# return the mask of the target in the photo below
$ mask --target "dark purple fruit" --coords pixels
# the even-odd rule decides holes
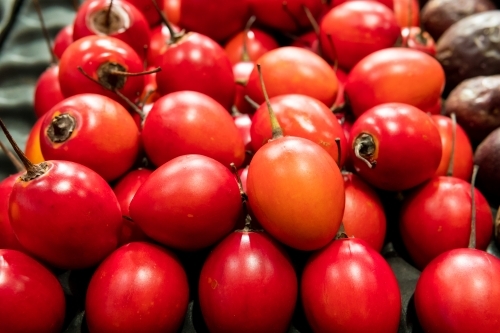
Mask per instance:
[[[491,76],[481,76],[465,80],[452,90],[445,103],[444,112],[447,116],[456,113],[457,121],[465,131],[474,145],[479,144],[487,135],[500,126],[500,75],[493,75]]]
[[[421,12],[421,22],[425,30],[437,41],[446,30],[453,24],[466,17],[476,13],[487,11],[495,9],[495,5],[489,0],[431,0],[426,3]]]
[[[485,12],[474,14],[463,19],[454,24],[442,35],[437,44],[437,52],[436,57],[442,65],[446,75],[446,82],[445,93],[449,92],[465,79],[478,76],[500,74],[500,10],[493,10]]]
[[[500,204],[500,153],[499,155],[500,147],[500,127],[489,134],[481,144],[477,147],[474,158],[474,163],[478,165],[479,168],[476,180],[476,186],[486,197],[490,203],[495,207]]]

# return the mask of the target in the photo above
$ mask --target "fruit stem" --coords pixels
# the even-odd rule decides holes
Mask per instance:
[[[50,56],[51,56],[52,64],[57,64],[58,60],[53,50],[51,41],[49,33],[45,24],[41,8],[38,0],[32,0],[38,16],[39,18],[40,23],[42,32],[47,46],[48,47]]]
[[[17,157],[4,145],[2,141],[0,141],[0,147],[1,149],[9,159],[15,167],[17,171],[22,172],[20,171],[25,171],[25,169],[23,165]]]
[[[259,104],[252,99],[251,98],[250,96],[246,95],[245,94],[244,98],[254,109],[258,109],[260,106]]]
[[[237,169],[234,163],[230,163],[231,172],[232,172],[236,179],[238,186],[241,198],[243,203],[246,203],[248,199],[248,197],[244,190],[242,182],[240,177],[237,172]]]
[[[106,14],[105,21],[105,25],[108,29],[108,32],[111,24],[111,13],[113,2],[113,0],[110,0],[110,1]]]
[[[339,167],[340,169],[341,159],[341,139],[339,138],[335,138],[335,142],[337,147],[338,152],[337,157],[337,164]]]
[[[374,140],[372,135],[366,133],[362,133],[355,139],[354,148],[355,156],[361,160],[366,163],[369,168],[374,168],[376,165],[376,161],[372,159],[374,153],[376,148]]]
[[[109,88],[104,85],[98,80],[97,80],[89,75],[89,74],[85,72],[81,66],[78,66],[77,69],[86,77],[92,81],[98,84],[102,87],[108,90],[112,91],[116,94],[140,116],[142,122],[142,120],[144,120],[145,115],[143,111],[140,109],[116,88]]]
[[[23,179],[33,179],[44,173],[47,168],[47,164],[43,162],[39,164],[33,164],[26,156],[16,143],[7,128],[2,119],[0,119],[0,127],[10,143],[12,147],[24,166],[26,170],[26,177],[23,177]]]
[[[177,43],[185,34],[185,31],[183,30],[179,33],[175,31],[175,30],[168,19],[166,13],[160,9],[158,5],[156,0],[151,0],[157,12],[160,16],[163,22],[169,31],[170,33],[170,39],[168,43],[169,45]]]
[[[286,14],[291,18],[295,25],[297,29],[300,29],[301,25],[299,21],[296,16],[292,13],[288,7],[288,2],[285,0],[282,3],[282,7]]]
[[[151,70],[141,72],[133,73],[116,70],[111,70],[110,69],[109,74],[123,76],[139,76],[157,73],[161,71],[161,67],[158,67]]]
[[[264,96],[268,110],[271,122],[272,134],[272,139],[270,140],[274,140],[278,138],[283,137],[283,132],[278,121],[276,116],[273,110],[268,96],[263,77],[260,64],[256,64],[258,71],[259,75],[260,83]]]
[[[318,24],[318,23],[309,9],[306,5],[302,4],[302,7],[306,15],[312,26],[315,33],[319,40],[320,31],[320,28]]]
[[[450,118],[451,116],[452,124],[452,141],[450,157],[447,172],[447,176],[451,177],[453,174],[454,164],[454,160],[456,145],[456,125],[457,127],[456,117],[455,113],[451,113]]]
[[[469,244],[468,248],[475,249],[476,247],[476,214],[475,193],[475,183],[477,174],[479,167],[478,165],[474,165],[471,181],[471,230]]]
[[[244,62],[248,62],[250,61],[250,57],[248,51],[248,44],[247,46],[248,38],[248,34],[250,31],[251,27],[255,21],[257,16],[253,15],[252,15],[247,22],[247,23],[244,30],[242,48],[242,54],[241,61]]]
[[[335,235],[335,240],[341,239],[345,239],[349,238],[349,237],[345,231],[345,229],[343,221],[341,221],[341,223],[337,232],[336,237]]]

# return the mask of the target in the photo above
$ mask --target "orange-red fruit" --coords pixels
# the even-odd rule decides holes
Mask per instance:
[[[439,62],[431,56],[421,51],[405,48],[390,48],[377,51],[365,57],[350,71],[345,87],[345,91],[349,99],[354,114],[357,118],[368,109],[379,104],[395,102],[410,104],[422,110],[435,106],[441,95],[445,81],[444,71]]]
[[[41,151],[40,140],[40,133],[43,122],[44,117],[42,117],[37,119],[37,120],[31,129],[28,135],[25,148],[25,154],[28,159],[33,163],[39,163],[45,160],[43,156]]]
[[[178,332],[186,312],[189,298],[189,288],[186,274],[181,264],[173,253],[156,245],[143,242],[133,242],[121,247],[109,255],[97,269],[93,275],[87,290],[85,306],[87,323],[90,332],[97,333],[133,333],[137,332],[160,333],[173,333]]]
[[[270,98],[280,95],[289,94],[303,94],[317,99],[325,104],[329,107],[332,106],[336,99],[339,84],[334,71],[328,63],[316,54],[303,48],[291,47],[283,47],[267,52],[255,62],[261,65],[262,72],[269,73],[264,79],[266,88]],[[255,101],[260,104],[264,102],[264,98],[257,69],[255,67],[249,78],[246,88],[246,93]]]
[[[401,211],[400,224],[401,236],[407,250],[418,268],[423,268],[433,259],[443,252],[458,248],[464,248],[468,246],[471,232],[471,185],[466,181],[453,177],[441,177],[434,178],[411,194],[405,201]],[[477,248],[484,250],[489,244],[493,229],[493,218],[488,203],[479,190],[475,189],[476,225],[476,234]]]
[[[65,317],[65,300],[63,291],[57,279],[49,270],[27,255],[15,250],[0,249],[0,332],[11,333],[58,333],[62,330]]]
[[[225,238],[211,253],[203,265],[199,281],[199,295],[200,305],[204,320],[211,332],[268,333],[284,333],[288,330],[295,306],[297,295],[297,278],[291,262],[285,252],[269,236],[262,232],[247,231],[243,230],[234,232]]]
[[[137,191],[130,204],[130,213],[132,218],[148,236],[157,241],[168,246],[185,250],[197,250],[213,244],[232,231],[242,213],[242,202],[236,178],[227,167],[213,159],[205,156],[192,154],[178,157],[164,164],[154,171]]]
[[[345,160],[348,147],[343,130],[334,114],[326,105],[314,98],[305,95],[292,94],[278,96],[270,99],[273,110],[283,131],[284,135],[295,136],[309,139],[324,148],[337,163],[338,165],[342,165]],[[256,151],[268,142],[272,137],[272,132],[269,112],[266,104],[262,104],[255,112],[252,118],[252,125],[250,131],[253,150]],[[340,139],[341,153],[341,161],[338,161],[339,153],[335,139]]]
[[[307,319],[314,332],[339,332],[360,333],[364,332],[383,333],[394,333],[398,331],[401,307],[400,292],[396,278],[390,267],[383,257],[360,239],[349,238],[336,240],[312,256],[304,268],[301,281],[301,297]]]
[[[248,195],[250,208],[262,226],[274,237],[286,245],[302,250],[313,250],[323,247],[333,239],[339,227],[343,215],[345,198],[343,180],[335,160],[320,146],[309,140],[297,137],[281,137],[270,142],[260,148],[256,153],[250,163],[247,182]]]
[[[359,177],[352,173],[343,173],[345,189],[345,207],[342,221],[344,226],[345,232],[349,237],[354,237],[363,240],[375,250],[380,251],[384,243],[386,228],[386,218],[382,204],[376,192]]]
[[[0,249],[11,249],[18,250],[22,251],[23,249],[13,231],[10,220],[8,212],[9,212],[9,202],[10,194],[15,183],[18,177],[24,173],[16,173],[18,174],[11,175],[1,181],[0,182]]]
[[[84,165],[92,169],[108,181],[116,179],[129,170],[135,161],[139,152],[139,146],[140,142],[139,131],[131,115],[122,105],[107,97],[95,94],[80,94],[68,98],[54,106],[45,116],[40,133],[40,143],[43,156],[47,160],[68,160]],[[60,134],[65,131],[60,122],[65,121],[63,117],[74,117],[75,127],[64,140],[58,138]]]
[[[278,44],[272,36],[261,30],[253,28],[246,32],[247,36],[246,42],[247,44],[247,50],[249,58],[248,61],[255,61],[262,55],[271,50],[278,48]],[[242,61],[244,37],[245,31],[242,31],[232,37],[226,44],[224,48],[232,65]]]
[[[468,181],[469,181],[472,173],[473,165],[473,150],[469,139],[467,135],[460,125],[456,123],[456,132],[452,176]],[[451,118],[440,115],[432,115],[431,118],[436,125],[441,135],[442,151],[442,157],[438,168],[436,171],[435,176],[446,176],[451,157],[453,141],[453,127]]]

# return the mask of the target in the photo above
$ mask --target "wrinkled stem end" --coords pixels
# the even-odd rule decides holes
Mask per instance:
[[[258,70],[261,87],[263,92],[266,103],[270,117],[272,130],[272,140],[282,137],[283,137],[283,132],[278,121],[276,116],[273,110],[268,96],[263,77],[260,64],[256,64]]]
[[[74,117],[67,113],[63,113],[53,118],[50,126],[47,131],[47,135],[53,143],[59,143],[67,141],[71,136],[76,126],[76,122]]]
[[[369,134],[365,133],[361,133],[355,140],[354,151],[356,157],[366,163],[369,168],[374,168],[377,163],[373,158],[374,152],[375,154],[376,146],[373,137]]]
[[[341,239],[345,239],[349,238],[349,237],[346,232],[345,229],[343,222],[342,221],[339,227],[339,231],[338,229],[337,233],[335,237],[335,240]]]
[[[469,244],[468,248],[475,249],[476,247],[476,214],[475,193],[475,183],[477,174],[479,167],[478,165],[474,165],[471,181],[471,230]]]

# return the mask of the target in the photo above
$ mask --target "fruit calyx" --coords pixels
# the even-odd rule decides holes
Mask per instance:
[[[49,168],[49,166],[46,162],[42,162],[38,164],[33,164],[25,155],[16,143],[2,120],[0,118],[0,127],[10,143],[12,147],[25,167],[26,173],[20,176],[20,179],[25,182],[30,181],[46,173]]]
[[[374,159],[374,155],[376,150],[376,145],[373,136],[367,133],[362,133],[357,136],[354,142],[354,148],[355,156],[361,160],[366,163],[369,168],[374,168],[378,162]]]
[[[126,82],[126,75],[118,75],[117,72],[125,72],[126,68],[122,65],[118,63],[112,62],[106,62],[99,66],[97,70],[98,81],[107,89],[111,90],[118,89],[122,89]]]
[[[67,141],[71,136],[76,126],[76,121],[74,117],[67,113],[63,113],[53,118],[51,123],[47,130],[47,134],[51,141],[55,143],[59,143]]]
[[[103,34],[110,35],[115,33],[120,32],[126,29],[130,26],[130,19],[126,11],[120,6],[113,6],[113,0],[111,0],[109,6],[92,13],[89,16],[90,27],[95,33],[99,34]]]

